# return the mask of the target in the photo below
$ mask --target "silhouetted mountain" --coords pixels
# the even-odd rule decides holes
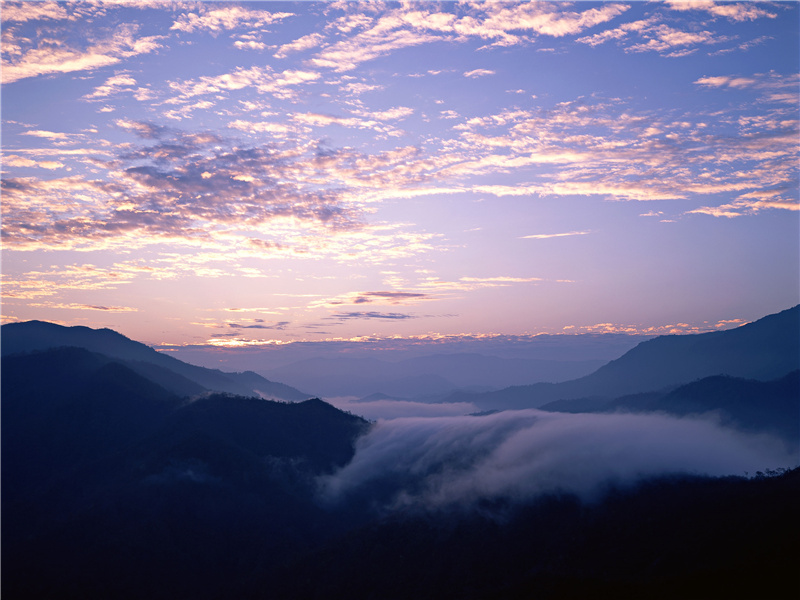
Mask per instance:
[[[447,354],[434,354],[391,362],[374,358],[353,357],[311,358],[295,362],[278,368],[261,370],[269,377],[311,390],[323,396],[365,396],[376,392],[408,398],[438,395],[437,400],[454,390],[471,388],[496,389],[512,384],[535,381],[564,381],[590,372],[605,362],[600,360],[550,360],[502,357],[472,353],[451,353]]]
[[[193,395],[207,390],[244,395],[259,395],[287,400],[305,400],[309,395],[284,384],[270,381],[253,372],[237,373],[226,373],[218,370],[195,366],[158,352],[142,343],[134,341],[110,329],[94,329],[80,326],[70,327],[39,321],[4,324],[1,331],[3,356],[19,353],[61,347],[78,347],[124,361],[128,367],[179,395]]]
[[[55,479],[67,477],[76,469],[97,458],[118,451],[146,433],[180,405],[180,398],[107,357],[80,348],[66,347],[37,353],[9,356],[2,359],[2,397],[3,504],[10,504],[37,489],[46,489]]]
[[[639,487],[613,489],[605,498],[586,505],[571,496],[546,497],[516,504],[503,500],[485,500],[473,510],[396,513],[388,518],[375,511],[368,485],[350,505],[324,506],[317,502],[318,476],[334,472],[353,458],[356,441],[370,425],[317,399],[291,404],[216,393],[186,401],[126,365],[139,364],[73,346],[2,357],[2,406],[2,594],[9,598],[121,599],[326,598],[456,598],[683,597],[687,589],[705,598],[778,598],[793,585],[797,553],[799,471],[753,479],[670,478],[647,481]],[[683,392],[683,398],[703,397],[699,388]]]
[[[796,370],[779,379],[766,382],[720,375],[708,377],[679,387],[669,392],[650,392],[625,396],[611,400],[588,398],[556,401],[542,406],[541,410],[572,413],[645,412],[659,412],[677,416],[697,415],[715,413],[722,423],[749,432],[764,432],[778,435],[796,450],[800,444],[800,370]]]
[[[723,375],[760,380],[780,378],[800,366],[800,305],[731,330],[689,335],[671,335],[658,337],[641,343],[618,359],[610,362],[591,374],[581,378],[557,384],[542,383],[524,386],[517,386],[482,394],[457,393],[449,397],[448,401],[471,402],[484,409],[528,408],[537,407],[557,400],[584,398],[613,398],[625,395],[662,390],[714,375]]]
[[[315,478],[345,464],[353,456],[355,440],[369,424],[316,399],[292,404],[214,393],[187,402],[110,357],[75,347],[66,347],[2,357],[2,442],[3,598],[129,598],[224,597],[229,583],[250,575],[261,564],[270,564],[304,550],[341,531],[345,524],[329,515],[314,502]]]
[[[796,565],[800,555],[797,533],[800,529],[800,468],[780,475],[749,480],[741,478],[708,479],[681,477],[655,479],[635,489],[616,489],[603,502],[587,505],[570,496],[549,496],[521,507],[484,506],[484,511],[463,515],[438,513],[393,515],[335,540],[323,549],[263,575],[255,588],[279,584],[275,597],[302,599],[441,599],[570,599],[603,598],[626,599],[655,598],[741,599],[766,598],[777,600],[797,597]]]

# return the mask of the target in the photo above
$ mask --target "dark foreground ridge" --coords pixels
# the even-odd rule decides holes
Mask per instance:
[[[118,361],[82,348],[69,347],[3,357],[2,370],[2,530],[3,598],[222,598],[231,582],[294,553],[301,552],[340,531],[342,526],[314,503],[314,479],[347,463],[353,455],[355,440],[369,424],[316,399],[292,404],[214,392],[191,400],[177,396]]]
[[[484,500],[470,509],[380,512],[368,486],[344,503],[333,505],[318,502],[319,479],[349,463],[369,423],[316,399],[293,403],[204,391],[199,395],[178,394],[177,373],[155,363],[143,369],[148,349],[112,332],[100,334],[139,354],[120,357],[87,348],[64,346],[35,351],[36,338],[10,354],[4,325],[2,369],[2,594],[4,598],[127,599],[366,598],[796,598],[796,566],[800,561],[800,470],[777,471],[723,478],[665,476],[609,489],[591,503],[563,493],[520,501]],[[611,409],[703,412],[727,407],[743,429],[775,433],[775,413],[786,410],[787,429],[799,422],[790,405],[796,401],[797,373],[767,381],[714,376],[661,394],[623,398]],[[401,490],[403,481],[388,483]]]

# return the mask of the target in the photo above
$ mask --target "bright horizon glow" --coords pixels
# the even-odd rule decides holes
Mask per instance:
[[[532,336],[542,333],[690,333],[733,327],[800,303],[800,217],[798,195],[800,48],[797,3],[634,2],[382,3],[336,2],[169,3],[151,2],[3,2],[2,322],[38,319],[69,325],[106,326],[145,343],[178,346],[198,344],[231,348],[328,340],[431,340],[462,336]]]

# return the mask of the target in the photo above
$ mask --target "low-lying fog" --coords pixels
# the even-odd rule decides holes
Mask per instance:
[[[502,412],[484,416],[421,416],[379,420],[358,442],[352,462],[321,481],[321,498],[334,504],[356,494],[379,491],[383,508],[469,506],[481,500],[527,500],[547,492],[568,492],[592,500],[609,484],[625,485],[647,476],[675,473],[687,473],[717,476],[753,474],[761,470],[796,466],[799,460],[778,440],[765,435],[748,435],[720,426],[711,419],[677,418],[662,415],[549,413],[532,409]],[[462,410],[466,407],[431,405],[430,410]]]
[[[481,411],[475,404],[461,402],[449,403],[430,403],[389,399],[361,400],[355,397],[337,397],[331,398],[325,397],[325,401],[340,409],[357,415],[372,421],[408,417],[435,417],[467,415]]]

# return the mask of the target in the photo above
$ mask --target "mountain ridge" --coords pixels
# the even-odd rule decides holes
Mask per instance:
[[[234,394],[266,396],[295,401],[312,397],[290,386],[269,380],[253,372],[230,373],[189,364],[158,351],[108,328],[93,329],[85,326],[68,327],[43,321],[33,320],[24,322],[4,324],[0,330],[1,350],[3,356],[62,347],[78,347],[116,359],[123,360],[130,368],[149,378],[157,379],[161,385],[180,395],[194,395],[207,390]]]
[[[657,391],[714,375],[726,375],[759,380],[774,379],[785,375],[800,366],[800,304],[733,329],[699,334],[661,336],[642,342],[619,358],[611,361],[590,374],[580,378],[556,384],[540,383],[523,386],[512,386],[498,391],[479,394],[462,392],[453,394],[446,399],[450,402],[471,402],[483,409],[507,409],[536,408],[553,401],[583,398],[612,398],[630,394]]]

